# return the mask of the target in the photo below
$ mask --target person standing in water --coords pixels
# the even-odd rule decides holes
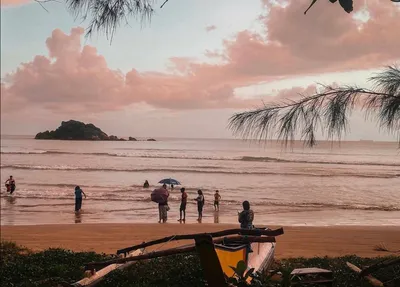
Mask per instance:
[[[164,223],[168,222],[167,221],[167,216],[169,208],[168,203],[168,201],[169,193],[167,189],[167,185],[165,184],[163,184],[162,189],[164,189],[166,194],[167,194],[166,200],[164,202],[160,202],[158,205],[159,209],[159,223],[163,222]]]
[[[16,186],[15,181],[13,178],[13,176],[10,176],[9,179],[6,180],[5,185],[7,189],[7,192],[9,192],[11,196],[15,190]]]
[[[254,213],[250,208],[250,204],[247,200],[242,203],[243,209],[244,210],[239,213],[238,214],[238,220],[240,224],[240,228],[245,229],[252,229],[253,227]]]
[[[83,194],[86,200],[86,195],[83,191],[79,186],[76,186],[75,189],[75,212],[77,212],[81,210],[82,204],[82,194]]]
[[[202,220],[202,214],[205,201],[202,191],[203,190],[198,190],[198,195],[195,201],[197,201],[198,213],[198,218],[197,220],[200,224]]]
[[[182,222],[186,223],[185,222],[186,211],[187,197],[187,193],[185,192],[185,188],[181,188],[181,196],[180,213],[180,219],[177,221]],[[183,214],[183,218],[182,216]]]
[[[150,185],[149,184],[148,180],[145,180],[143,187],[144,188],[149,188]]]
[[[214,196],[214,207],[215,211],[219,211],[219,204],[221,197],[219,193],[219,190],[216,190]]]

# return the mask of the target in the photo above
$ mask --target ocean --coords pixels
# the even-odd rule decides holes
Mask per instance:
[[[277,141],[259,142],[219,139],[159,139],[155,142],[141,141],[57,141],[37,140],[24,136],[1,136],[1,179],[4,183],[11,174],[15,177],[17,187],[13,196],[8,196],[4,184],[1,188],[1,225],[13,225],[132,222],[137,223],[158,222],[158,209],[156,204],[150,201],[150,191],[159,186],[158,181],[164,178],[174,178],[181,182],[188,192],[187,223],[195,223],[197,216],[195,199],[198,188],[203,190],[206,202],[203,218],[204,223],[236,223],[242,201],[248,200],[255,213],[255,225],[327,226],[332,225],[400,225],[400,150],[397,143],[364,141],[335,143],[321,142],[313,149],[306,148],[299,142],[287,148]],[[178,224],[180,191],[178,186],[171,192],[169,222]],[[83,201],[82,213],[77,216],[74,212],[74,188],[78,184],[89,197]],[[222,197],[219,213],[213,211],[213,194],[217,188]],[[141,188],[145,180],[150,182],[150,189]]]

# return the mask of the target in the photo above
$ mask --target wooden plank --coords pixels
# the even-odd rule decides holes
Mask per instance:
[[[299,269],[294,269],[291,273],[292,275],[301,276],[314,274],[318,275],[319,274],[323,275],[332,274],[332,271],[324,269],[316,268],[297,268]]]
[[[207,282],[209,287],[227,287],[228,285],[225,280],[224,274],[216,252],[214,248],[214,244],[211,236],[209,235],[198,236],[195,240],[196,249],[199,256],[201,265],[204,273],[204,276]]]
[[[85,286],[90,287],[94,286],[103,280],[106,275],[115,270],[119,269],[123,269],[128,267],[134,263],[135,262],[127,262],[129,263],[121,264],[112,264],[107,266],[96,272],[97,271],[86,271],[85,274],[89,274],[92,273],[92,275],[84,278],[77,282],[72,285],[73,286],[82,287],[80,286]],[[128,256],[132,257],[140,255],[143,251],[144,250],[137,250],[128,255]]]
[[[281,235],[284,233],[283,228],[280,228],[275,230],[251,229],[232,229],[211,233],[202,233],[194,234],[178,235],[170,236],[163,238],[147,242],[129,247],[123,249],[117,250],[117,254],[127,253],[135,250],[148,247],[154,245],[167,242],[181,240],[196,239],[197,237],[201,237],[205,235],[208,235],[212,237],[220,237],[227,236],[235,234],[251,236],[269,236],[273,237]]]
[[[154,252],[149,252],[151,253],[131,257],[115,259],[110,260],[101,262],[93,262],[85,264],[86,270],[93,270],[97,267],[98,268],[102,268],[109,265],[117,263],[118,264],[134,261],[149,259],[151,259],[179,254],[188,253],[196,251],[195,245],[190,245],[186,247],[175,248]],[[250,236],[246,237],[238,236],[236,237],[224,238],[220,238],[213,241],[213,243],[226,242],[231,242],[235,241],[239,242],[243,242],[243,244],[253,242],[275,242],[275,237],[266,237]]]
[[[370,275],[366,275],[368,276],[363,276],[363,278],[367,279],[373,286],[378,287],[382,287],[385,285],[382,282]],[[363,271],[358,267],[349,262],[346,262],[347,265],[350,269],[359,274]]]

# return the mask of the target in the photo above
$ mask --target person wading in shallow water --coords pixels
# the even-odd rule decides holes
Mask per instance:
[[[181,196],[180,213],[180,219],[177,221],[182,222],[186,223],[185,222],[186,209],[187,199],[187,193],[185,192],[185,188],[181,188],[181,190],[180,190],[182,195]],[[182,216],[183,214],[183,218]]]
[[[82,194],[83,194],[86,200],[86,195],[83,191],[79,186],[76,186],[75,189],[75,212],[77,212],[81,210],[82,204]]]
[[[198,213],[198,218],[197,220],[200,224],[202,221],[202,217],[203,209],[205,201],[202,190],[198,190],[198,197],[194,200],[197,201]]]
[[[166,194],[167,194],[166,200],[164,202],[160,202],[158,205],[159,209],[159,223],[166,223],[168,218],[168,213],[169,209],[168,202],[169,192],[168,192],[166,184],[163,184],[162,188],[164,189]]]
[[[219,205],[221,197],[219,193],[219,190],[216,190],[214,196],[214,207],[215,211],[219,211]]]
[[[10,176],[9,179],[6,180],[5,185],[7,189],[7,192],[9,192],[11,196],[15,190],[16,186],[15,181],[13,178],[13,176]]]

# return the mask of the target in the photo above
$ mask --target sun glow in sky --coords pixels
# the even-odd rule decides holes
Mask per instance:
[[[74,119],[94,123],[108,133],[120,136],[198,137],[227,138],[233,136],[227,128],[228,119],[233,113],[256,107],[264,102],[287,98],[295,98],[298,92],[312,93],[316,83],[329,84],[354,84],[370,88],[367,78],[385,65],[400,63],[400,40],[398,29],[400,25],[400,4],[375,0],[355,1],[355,13],[348,15],[337,5],[321,0],[306,15],[302,14],[308,5],[308,0],[289,1],[284,5],[278,5],[283,1],[255,0],[171,0],[161,9],[157,9],[152,21],[143,26],[134,19],[119,28],[111,43],[103,34],[96,34],[89,38],[84,37],[86,24],[69,14],[62,2],[49,2],[44,4],[48,12],[35,2],[20,0],[4,0],[1,9],[1,130],[2,134],[34,134],[43,130],[56,128],[62,120]],[[394,136],[380,132],[373,122],[365,121],[357,112],[352,119],[350,139],[396,140]]]

